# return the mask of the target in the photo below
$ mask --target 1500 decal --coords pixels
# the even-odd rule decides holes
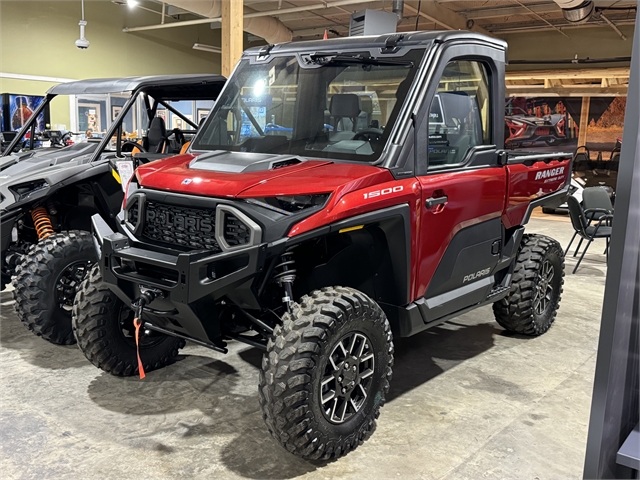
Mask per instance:
[[[362,194],[364,195],[364,199],[368,199],[380,196],[382,196],[403,191],[404,187],[402,186],[394,186],[396,187],[391,187],[380,190],[377,190]]]

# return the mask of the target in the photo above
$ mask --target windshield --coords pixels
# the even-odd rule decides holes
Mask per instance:
[[[308,57],[308,67],[301,67],[297,56],[275,57],[268,62],[252,64],[248,58],[243,59],[194,143],[193,150],[220,150],[295,155],[348,160],[373,161],[379,157],[394,124],[417,70],[424,50],[419,48],[399,58],[387,59],[370,58],[368,53],[328,54],[319,61],[314,54]]]

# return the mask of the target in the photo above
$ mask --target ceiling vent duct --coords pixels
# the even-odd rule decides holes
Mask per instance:
[[[368,9],[352,14],[350,19],[349,36],[355,36],[378,35],[391,33],[395,33],[399,17],[393,12],[387,12]]]
[[[403,19],[404,4],[404,0],[393,0],[392,3],[392,11],[397,17],[397,23],[400,23]]]
[[[594,12],[594,2],[591,0],[554,0],[561,8],[565,19],[572,23],[583,23],[587,22]]]

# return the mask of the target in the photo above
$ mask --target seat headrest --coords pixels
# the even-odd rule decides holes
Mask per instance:
[[[359,97],[360,101],[360,105],[362,112],[367,112],[365,113],[372,114],[373,112],[373,103],[371,97],[367,96],[363,96]]]
[[[333,117],[346,117],[350,118],[357,117],[360,113],[360,101],[358,96],[354,94],[335,94],[331,97],[330,106],[330,112]]]
[[[155,117],[152,121],[149,128],[147,135],[149,142],[153,145],[157,144],[161,141],[167,137],[166,127],[165,123],[163,119],[159,117]]]
[[[452,119],[457,119],[460,123],[467,118],[473,109],[472,99],[466,92],[440,92],[439,95],[441,102],[446,125],[450,125]]]

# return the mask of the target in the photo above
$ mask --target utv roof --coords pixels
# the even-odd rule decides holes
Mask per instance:
[[[169,75],[147,76],[117,78],[91,79],[62,83],[51,88],[47,93],[51,95],[107,94],[131,91],[142,89],[155,91],[157,95],[151,95],[155,98],[168,100],[175,95],[182,99],[189,98],[197,99],[201,97],[211,97],[211,87],[216,85],[219,89],[226,81],[225,76],[209,74],[184,74],[182,75]]]
[[[490,44],[498,48],[507,50],[507,43],[501,40],[477,33],[466,31],[416,31],[412,32],[393,33],[376,36],[360,36],[298,42],[291,42],[273,45],[268,52],[272,54],[322,51],[351,50],[361,48],[384,48],[388,41],[394,42],[397,47],[428,45],[434,42],[441,43],[452,41],[467,41],[471,43],[480,43]],[[258,55],[268,47],[254,47],[245,51],[245,55]]]

